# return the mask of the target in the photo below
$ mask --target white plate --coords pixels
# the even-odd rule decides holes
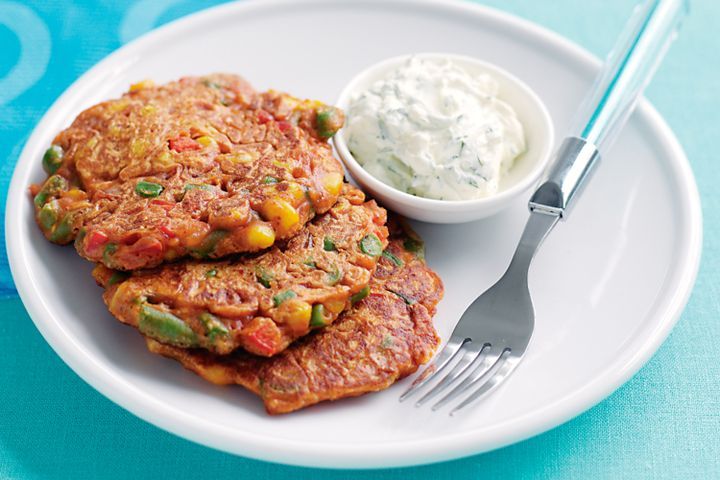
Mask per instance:
[[[478,408],[456,418],[396,402],[407,382],[381,393],[315,407],[277,419],[265,415],[259,401],[239,388],[212,387],[172,362],[149,355],[137,333],[111,319],[90,276],[91,266],[69,249],[47,244],[34,224],[26,186],[43,178],[39,159],[54,135],[85,107],[121,93],[132,82],[148,77],[161,81],[213,71],[240,72],[260,88],[277,87],[299,95],[333,101],[348,79],[365,67],[384,58],[416,51],[444,51],[470,55],[494,62],[527,82],[547,103],[560,135],[598,68],[598,61],[567,41],[526,21],[471,4],[329,1],[266,1],[225,5],[175,22],[119,50],[87,73],[67,90],[40,122],[23,151],[12,180],[7,207],[6,231],[9,256],[17,288],[38,329],[69,366],[107,397],[145,420],[188,439],[230,452],[267,460],[308,466],[373,467],[419,464],[469,455],[515,442],[556,426],[594,405],[622,384],[645,363],[668,334],[684,306],[695,278],[701,247],[701,215],[695,183],[680,145],[658,114],[644,101],[603,163],[570,218],[553,232],[539,253],[531,273],[531,288],[537,312],[536,332],[528,354],[509,382]],[[447,293],[437,313],[438,329],[446,337],[465,306],[499,276],[511,254],[527,214],[522,200],[506,212],[483,222],[450,226],[418,225],[427,242],[428,260],[444,279]]]

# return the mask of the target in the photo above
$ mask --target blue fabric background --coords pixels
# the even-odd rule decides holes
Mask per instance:
[[[718,251],[720,244],[717,145],[720,86],[719,37],[720,1],[696,0],[690,17],[647,94],[674,129],[688,153],[699,183],[705,214],[705,241],[702,267],[692,298],[679,324],[652,360],[628,383],[596,407],[564,425],[528,441],[487,454],[424,467],[368,472],[339,472],[286,467],[223,454],[186,441],[151,426],[108,401],[81,380],[59,360],[37,332],[12,288],[3,246],[0,263],[0,478],[26,479],[47,478],[190,478],[325,479],[338,478],[419,479],[500,478],[514,479],[645,478],[720,478],[720,329],[718,322],[720,273]],[[0,1],[0,159],[0,188],[3,200],[16,158],[35,124],[59,94],[83,72],[124,43],[154,27],[219,2],[212,0],[137,0],[127,3],[109,0]],[[537,2],[530,0],[482,0],[487,3],[554,29],[602,57],[634,4],[632,0],[557,0]]]

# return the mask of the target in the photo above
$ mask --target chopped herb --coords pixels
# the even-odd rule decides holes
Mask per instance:
[[[390,335],[385,335],[381,343],[381,347],[385,349],[392,347],[393,343],[393,337]]]
[[[278,294],[273,297],[273,303],[275,307],[277,307],[283,303],[285,301],[296,297],[296,293],[291,290],[287,290]]]
[[[114,271],[113,273],[108,280],[107,285],[110,286],[114,285],[123,281],[127,279],[130,275],[130,273],[126,272],[118,271]]]
[[[390,261],[395,265],[398,266],[403,266],[404,262],[399,258],[388,250],[385,250],[381,255]]]
[[[266,176],[262,181],[263,184],[276,184],[279,182],[277,178],[270,176]]]
[[[210,278],[218,276],[217,275],[217,270],[213,268],[213,269],[208,270],[205,275],[206,278]]]
[[[218,90],[222,87],[219,84],[208,79],[203,79],[202,81],[203,85],[207,86],[208,87]]]
[[[218,244],[224,237],[228,235],[228,231],[219,229],[210,232],[205,238],[199,247],[195,249],[191,250],[191,254],[196,257],[201,258],[206,258],[210,256],[213,252]]]
[[[207,191],[211,191],[213,190],[213,186],[208,184],[186,184],[184,187],[184,191],[187,192],[187,191],[195,189]]]
[[[408,305],[412,305],[416,303],[417,303],[416,300],[406,295],[401,292],[387,289],[389,291],[399,297]]]
[[[335,242],[329,237],[325,237],[323,241],[323,249],[326,251],[336,251],[337,249]]]
[[[108,243],[105,247],[103,253],[103,259],[106,264],[111,262],[110,261],[110,257],[118,250],[118,245],[115,243]]]
[[[256,280],[266,288],[271,288],[271,282],[274,277],[271,273],[267,272],[263,267],[259,266],[256,269]]]
[[[406,251],[413,253],[417,257],[424,260],[424,243],[420,240],[412,238],[408,238],[403,242],[403,246]]]
[[[317,268],[317,264],[311,257],[307,259],[302,263],[305,265],[312,268]]]

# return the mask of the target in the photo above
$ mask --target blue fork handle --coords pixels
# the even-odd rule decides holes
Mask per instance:
[[[609,55],[591,90],[579,110],[568,136],[557,151],[555,160],[545,180],[532,196],[529,205],[531,210],[565,217],[574,199],[581,190],[599,160],[601,152],[605,152],[624,125],[677,33],[679,27],[688,10],[687,0],[647,0],[637,6],[632,16]]]

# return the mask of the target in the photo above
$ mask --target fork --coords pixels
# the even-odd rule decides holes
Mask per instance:
[[[433,361],[399,398],[403,401],[438,380],[415,404],[419,407],[454,387],[431,407],[436,410],[461,398],[461,402],[450,411],[451,415],[485,398],[508,378],[524,357],[534,330],[535,314],[528,286],[528,273],[532,260],[540,245],[559,220],[566,218],[571,205],[586,183],[600,158],[600,150],[606,151],[626,121],[675,36],[688,8],[686,0],[647,0],[637,6],[580,109],[568,136],[556,152],[555,159],[544,181],[534,193],[529,202],[530,215],[516,250],[504,275],[467,308],[445,346]]]

